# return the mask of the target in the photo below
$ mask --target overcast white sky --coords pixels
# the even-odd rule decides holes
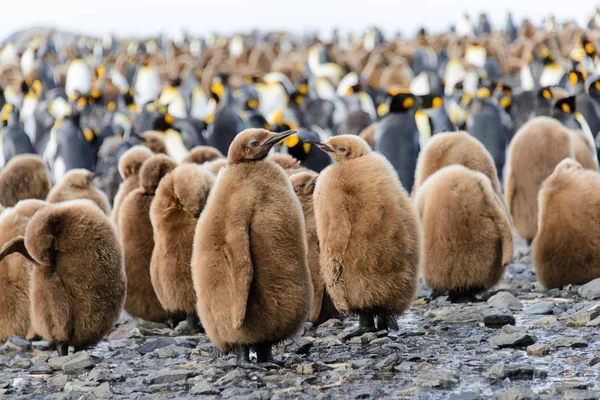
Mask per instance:
[[[456,20],[466,11],[475,19],[480,11],[486,11],[494,23],[504,25],[507,10],[512,10],[515,17],[531,16],[536,22],[553,12],[560,20],[575,19],[582,22],[592,13],[600,2],[589,0],[458,0],[454,1],[434,0],[365,0],[361,1],[349,0],[253,0],[195,0],[94,0],[90,1],[74,0],[0,0],[2,4],[0,28],[0,40],[16,30],[37,24],[102,35],[108,31],[129,35],[144,35],[161,31],[172,35],[184,28],[193,33],[203,33],[211,31],[227,32],[251,29],[255,27],[292,30],[300,32],[305,28],[321,28],[329,32],[335,25],[344,30],[360,30],[375,23],[389,33],[398,30],[412,35],[422,24],[433,30],[445,30],[449,23]]]

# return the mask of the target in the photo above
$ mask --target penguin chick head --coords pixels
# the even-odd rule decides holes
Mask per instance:
[[[164,140],[160,133],[155,131],[147,131],[143,133],[142,132],[141,136],[144,140],[142,144],[150,149],[153,153],[158,154],[166,154],[166,145]]]
[[[175,161],[169,157],[163,154],[158,154],[146,160],[143,164],[140,171],[140,186],[143,187],[146,192],[150,194],[154,194],[159,184],[163,177],[174,169],[177,165]]]
[[[299,196],[309,196],[313,194],[318,174],[312,171],[308,171],[295,174],[290,177],[291,182],[295,192]]]
[[[185,163],[180,165],[164,178],[168,180],[173,194],[178,200],[182,207],[195,218],[199,217],[205,205],[210,191],[215,181],[215,176],[198,165],[189,163]]]
[[[575,160],[570,158],[566,158],[560,162],[556,167],[554,173],[555,174],[568,171],[583,169],[583,168],[580,163],[579,163]]]
[[[289,169],[300,168],[300,161],[288,154],[280,153],[274,153],[269,156],[269,160],[278,164],[284,169]]]
[[[190,150],[187,156],[183,159],[182,163],[193,163],[201,165],[201,164],[222,158],[224,158],[223,154],[217,149],[213,147],[209,146],[197,146]]]
[[[257,161],[264,160],[273,146],[285,138],[297,132],[292,130],[276,133],[261,129],[246,129],[237,135],[231,144],[228,153],[228,164],[234,164],[244,162]]]
[[[74,169],[69,171],[65,174],[63,178],[62,183],[70,186],[74,188],[84,189],[89,187],[93,180],[95,175],[91,171],[84,169]]]
[[[326,142],[309,141],[305,141],[316,146],[321,150],[325,152],[338,163],[358,158],[366,155],[371,152],[371,149],[365,140],[358,136],[352,135],[339,135],[329,138]]]
[[[118,166],[119,172],[122,178],[125,179],[135,175],[138,175],[142,165],[148,159],[153,156],[152,151],[144,146],[138,145],[131,148],[124,153],[120,158]]]

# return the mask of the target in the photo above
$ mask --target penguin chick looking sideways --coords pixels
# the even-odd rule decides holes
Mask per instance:
[[[311,306],[313,291],[307,260],[307,246],[301,205],[284,170],[279,166],[265,159],[273,145],[296,132],[288,131],[278,134],[260,129],[247,129],[236,136],[229,149],[227,167],[220,172],[196,228],[192,260],[192,274],[197,297],[197,308],[201,322],[212,342],[220,351],[236,353],[238,366],[249,367],[249,348],[256,350],[258,363],[270,361],[271,346],[297,333],[307,318]]]
[[[415,295],[422,250],[422,234],[416,210],[390,162],[383,155],[372,151],[364,139],[350,135],[334,136],[322,143],[312,142],[332,157],[336,163],[323,170],[317,180],[314,195],[314,205],[321,256],[321,269],[326,286],[336,308],[341,312],[357,313],[360,318],[359,329],[344,336],[344,340],[370,332],[386,329],[397,329],[396,316],[409,307]]]

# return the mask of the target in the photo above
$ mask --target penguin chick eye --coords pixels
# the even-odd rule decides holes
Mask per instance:
[[[341,152],[345,152],[346,150],[346,148],[341,147],[337,149],[339,150],[337,151]]]
[[[255,148],[257,148],[260,144],[260,142],[258,141],[253,141],[252,143],[251,141],[251,146]]]
[[[302,183],[298,185],[298,188],[301,189],[305,188],[306,184]]]

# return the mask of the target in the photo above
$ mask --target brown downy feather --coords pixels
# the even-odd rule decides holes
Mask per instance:
[[[78,199],[88,199],[94,202],[105,214],[110,215],[110,207],[108,199],[104,193],[92,185],[92,181],[95,175],[92,172],[85,169],[74,169],[67,172],[59,183],[54,186],[48,195],[46,201],[50,203],[56,203]]]
[[[190,150],[187,156],[183,159],[182,163],[193,163],[201,165],[202,164],[219,159],[224,159],[223,155],[220,151],[213,147],[209,146],[197,146]]]
[[[43,161],[38,155],[19,155],[12,158],[5,166],[0,173],[0,204],[6,207],[12,207],[21,200],[28,199],[34,199],[45,200],[52,186],[50,174]]]

